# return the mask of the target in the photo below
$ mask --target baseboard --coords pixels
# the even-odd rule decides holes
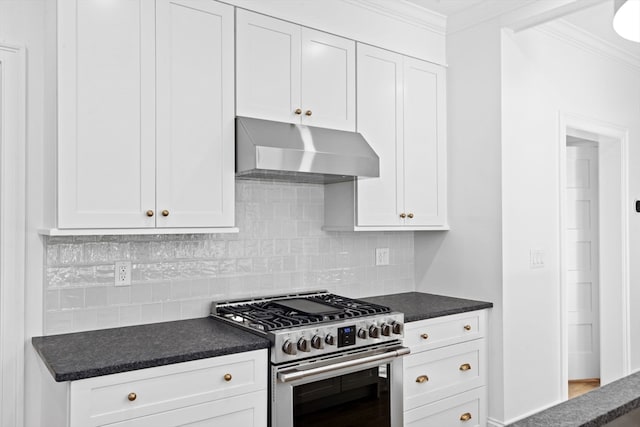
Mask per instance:
[[[557,405],[562,402],[558,401],[544,406],[521,415],[508,420],[504,421],[497,420],[489,417],[487,420],[487,427],[504,427],[528,417],[535,414]]]

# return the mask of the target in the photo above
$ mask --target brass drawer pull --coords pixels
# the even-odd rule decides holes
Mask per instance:
[[[414,218],[414,214],[412,213],[410,213],[406,216],[411,219]]]
[[[422,375],[416,378],[416,380],[417,383],[424,383],[428,381],[429,381],[429,379],[427,375]]]
[[[232,380],[232,375],[228,373],[224,375],[224,379],[227,383],[228,382]]]
[[[137,399],[137,394],[134,392],[130,392],[127,397],[129,401],[133,402],[134,401]]]
[[[305,113],[305,115],[309,117],[312,116],[312,112],[311,110],[307,110]]]
[[[463,328],[467,331],[470,331],[471,329],[471,325],[467,325],[469,324],[465,325],[464,326]]]
[[[471,369],[471,365],[468,363],[464,363],[466,364],[462,364],[459,369],[461,371],[467,371]]]
[[[149,217],[153,217],[154,213],[154,211],[152,210],[148,210],[147,209],[146,214]]]
[[[403,219],[406,218],[406,214],[404,213],[402,213],[398,216],[401,216],[399,217]]]
[[[302,110],[299,108],[298,108],[293,112],[297,115],[301,115],[302,114]]]
[[[460,421],[468,421],[472,418],[471,414],[467,412],[467,413],[462,414],[460,417]]]
[[[421,338],[425,340],[427,340],[429,337],[430,336],[426,333],[424,333],[420,335]]]
[[[165,217],[167,217],[169,215],[169,211],[165,209],[165,210],[162,211],[162,215]]]

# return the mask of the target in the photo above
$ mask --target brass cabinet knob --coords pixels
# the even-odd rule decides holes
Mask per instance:
[[[417,383],[424,383],[428,381],[429,381],[429,379],[427,375],[422,375],[416,378],[416,380]]]
[[[165,217],[169,216],[169,211],[165,209],[165,211],[164,209],[161,213],[163,214],[161,215]]]
[[[224,379],[227,383],[228,382],[232,380],[232,375],[228,373],[224,375]]]
[[[132,393],[129,393],[127,397],[129,401],[135,401],[137,397],[137,394],[134,392],[130,392]]]
[[[414,218],[414,214],[412,213],[410,213],[406,216],[411,219]]]
[[[462,364],[459,369],[461,371],[467,371],[471,369],[471,365],[468,363],[464,363],[466,364]]]
[[[399,217],[403,219],[406,218],[406,214],[404,213],[402,213],[398,216],[401,216]]]
[[[311,110],[307,110],[306,112],[305,110],[305,115],[310,117],[311,115],[312,117],[312,112]]]
[[[146,214],[149,217],[153,217],[154,213],[154,211],[152,210],[148,210],[147,209]]]
[[[469,324],[465,325],[464,326],[463,328],[467,331],[470,331],[471,329],[471,325],[467,325]]]
[[[460,417],[460,421],[468,421],[472,418],[471,414],[467,412],[467,413],[462,414]]]
[[[426,333],[424,333],[420,335],[421,338],[425,340],[427,340],[429,337],[430,336]]]
[[[302,110],[299,108],[298,108],[293,112],[297,115],[301,115],[302,114]]]

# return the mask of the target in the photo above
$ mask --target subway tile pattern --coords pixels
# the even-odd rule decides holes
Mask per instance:
[[[414,240],[412,232],[326,232],[322,230],[324,206],[324,187],[320,185],[238,180],[236,184],[236,223],[240,230],[238,234],[49,237],[45,241],[45,334],[52,334],[207,316],[212,301],[219,300],[321,289],[351,297],[359,297],[387,293],[412,291],[414,287]],[[130,261],[132,265],[132,285],[124,287],[114,287],[114,265],[115,261]],[[379,247],[388,247],[390,251],[390,265],[375,266],[375,250]]]

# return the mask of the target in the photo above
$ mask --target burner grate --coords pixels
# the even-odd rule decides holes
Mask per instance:
[[[389,308],[359,300],[339,296],[332,294],[320,294],[300,297],[318,304],[325,305],[328,309],[326,314],[316,314],[303,312],[285,304],[278,304],[278,299],[263,301],[249,302],[242,304],[216,305],[216,314],[228,319],[265,332],[269,331],[344,319],[354,318],[391,312]]]

